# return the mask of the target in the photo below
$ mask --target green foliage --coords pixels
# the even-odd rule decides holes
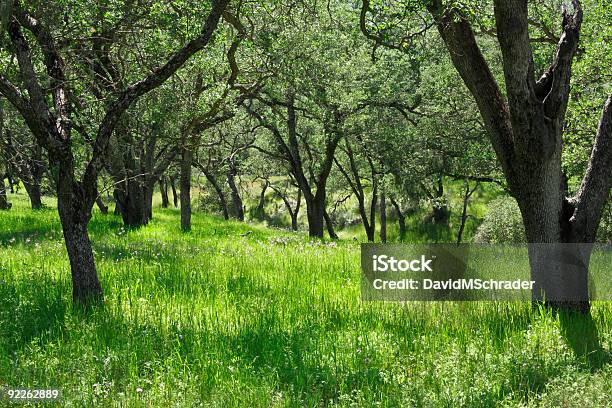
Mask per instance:
[[[495,200],[489,203],[488,213],[486,214],[482,223],[479,227],[474,238],[475,242],[496,244],[501,243],[517,243],[526,242],[525,234],[522,219],[519,208],[515,200],[510,197],[504,197]]]
[[[609,199],[603,211],[602,218],[598,229],[596,238],[597,242],[604,243],[612,244],[612,199]]]
[[[222,216],[222,210],[218,196],[212,188],[208,189],[198,189],[197,195],[195,201],[195,210],[198,212],[202,212],[208,214]]]

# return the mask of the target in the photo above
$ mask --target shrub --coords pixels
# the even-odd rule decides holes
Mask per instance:
[[[473,241],[480,243],[517,243],[526,242],[524,228],[522,219],[518,205],[513,197],[504,197],[494,200],[489,203],[489,210],[482,223],[478,228]]]

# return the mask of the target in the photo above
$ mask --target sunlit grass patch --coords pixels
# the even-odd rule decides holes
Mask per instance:
[[[521,303],[386,303],[360,301],[359,245],[352,241],[311,241],[305,234],[277,231],[195,213],[192,233],[180,233],[178,210],[155,210],[152,224],[140,229],[126,230],[118,217],[94,214],[91,234],[106,299],[105,306],[86,315],[71,305],[69,266],[54,210],[33,212],[19,205],[1,216],[0,225],[6,228],[0,247],[0,382],[21,387],[62,387],[64,406],[258,406],[431,406],[435,407],[560,406],[607,406],[612,375],[612,367],[604,360],[612,345],[612,307],[607,303],[595,303],[592,314],[604,352],[599,363],[577,353],[568,342],[558,317]],[[580,327],[581,322],[570,320],[566,325]]]

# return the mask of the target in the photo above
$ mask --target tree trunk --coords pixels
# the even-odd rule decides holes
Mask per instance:
[[[148,223],[148,216],[145,204],[145,194],[141,178],[137,176],[128,178],[126,185],[126,190],[119,190],[118,200],[120,203],[119,207],[124,224],[130,227],[140,227]]]
[[[256,207],[253,216],[254,214],[255,219],[262,221],[266,220],[265,205],[265,195],[267,190],[270,185],[269,181],[265,180],[261,191],[259,197],[258,205]]]
[[[152,218],[152,206],[153,196],[154,192],[155,180],[151,180],[143,185],[143,190],[144,200],[143,202],[144,206],[143,210],[145,214],[148,223]]]
[[[121,193],[119,189],[115,188],[113,191],[113,197],[115,202],[114,215],[117,216],[121,216],[123,212],[122,206],[122,202],[120,199],[120,195]]]
[[[230,188],[231,194],[232,203],[235,215],[238,220],[244,221],[244,207],[237,186],[235,182],[235,177],[237,173],[237,169],[234,165],[230,164],[230,168],[227,174],[227,182]]]
[[[324,203],[317,202],[313,197],[305,197],[306,201],[307,213],[309,236],[314,237],[323,238],[324,230],[324,214],[325,212]]]
[[[295,209],[291,212],[290,211],[292,230],[294,231],[298,231],[298,218],[301,205],[302,197],[301,189],[300,191],[298,188],[298,192]]]
[[[532,280],[536,282],[532,291],[532,299],[535,304],[543,303],[556,309],[575,310],[585,313],[590,309],[588,294],[588,264],[591,252],[590,246],[570,244],[574,242],[581,243],[590,241],[573,236],[570,220],[575,208],[565,200],[565,185],[560,161],[561,149],[560,143],[550,158],[538,164],[534,163],[524,168],[525,174],[524,183],[516,183],[514,190],[519,192],[516,196],[523,219],[528,245]]]
[[[166,176],[161,176],[159,180],[159,186],[161,194],[162,200],[162,208],[168,208],[169,204],[168,192],[167,185],[167,180]]]
[[[168,180],[170,180],[170,184],[173,196],[173,203],[175,208],[178,208],[178,201],[179,203],[178,195],[176,190],[176,186],[175,181],[176,181],[174,176],[173,176]]]
[[[42,204],[40,184],[35,182],[32,183],[24,181],[24,185],[30,201],[32,210],[37,210],[42,208]]]
[[[138,227],[146,225],[149,219],[146,209],[144,186],[145,178],[140,168],[137,157],[134,150],[133,142],[129,136],[129,132],[123,132],[123,139],[119,139],[113,134],[108,154],[108,159],[110,170],[116,186],[113,194],[116,202],[115,212],[119,212],[122,217],[124,224],[129,227]],[[120,142],[129,147],[125,151],[119,150]]]
[[[437,176],[436,181],[435,196],[434,204],[432,208],[432,212],[430,216],[434,224],[439,225],[443,225],[448,224],[450,217],[450,212],[447,206],[444,202],[444,188],[443,181],[441,176]]]
[[[191,231],[191,199],[190,192],[192,168],[193,153],[190,149],[184,148],[182,150],[182,158],[180,166],[180,191],[181,213],[181,227],[183,231]]]
[[[381,243],[387,243],[387,224],[386,203],[386,199],[385,194],[383,191],[380,198],[380,237]]]
[[[324,212],[324,218],[329,237],[332,239],[337,239],[339,238],[337,234],[336,234],[334,230],[333,223],[330,216],[329,215],[325,209]]]
[[[459,230],[457,236],[457,244],[461,244],[463,235],[468,215],[467,214],[467,208],[469,199],[474,192],[478,186],[478,182],[474,188],[475,189],[470,190],[469,186],[469,182],[467,179],[465,182],[465,194],[464,192],[462,211],[460,225]]]
[[[366,234],[367,240],[370,242],[374,242],[375,234],[375,221],[373,218],[371,223],[369,220],[365,210],[365,203],[360,199],[359,206],[359,211]]]
[[[95,303],[100,303],[103,299],[102,289],[98,279],[90,240],[87,231],[87,224],[76,224],[68,222],[64,222],[62,226],[71,267],[73,291],[73,301],[85,305],[89,305]]]
[[[406,232],[406,221],[405,223],[406,216],[402,211],[400,206],[398,202],[397,204],[396,199],[390,198],[390,200],[392,204],[395,209],[398,219],[399,229],[399,238],[400,242],[403,242],[405,238]]]
[[[11,208],[11,204],[8,201],[6,190],[6,187],[4,179],[4,175],[0,175],[3,177],[0,181],[0,210],[7,210]]]
[[[216,179],[216,177],[212,173],[208,171],[204,171],[204,175],[212,186],[216,193],[218,197],[220,206],[225,220],[229,220],[229,212],[227,204],[224,193]]]
[[[45,166],[43,162],[42,147],[37,143],[35,142],[32,157],[30,161],[30,173],[28,182],[24,181],[25,186],[31,202],[32,209],[38,209],[42,208],[41,191],[41,186],[42,180],[45,170]]]
[[[99,195],[96,199],[96,203],[98,207],[103,215],[107,215],[108,213],[108,206],[105,205],[101,197]]]
[[[67,157],[60,162],[58,182],[58,210],[71,268],[73,301],[85,306],[101,303],[103,299],[103,292],[96,271],[96,267],[87,228],[91,215],[91,206],[84,199],[83,185],[74,181],[74,168],[72,156],[69,152]]]

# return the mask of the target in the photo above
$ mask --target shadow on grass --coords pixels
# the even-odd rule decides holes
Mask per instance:
[[[97,215],[93,217],[89,223],[88,228],[89,233],[93,235],[97,234],[106,233],[117,230],[123,226],[123,221],[122,223],[121,217],[109,214],[107,215]]]
[[[10,215],[5,219],[0,220],[0,245],[3,245],[40,242],[61,237],[61,229],[59,221],[50,218],[46,218],[34,215]],[[42,213],[49,212],[49,210],[42,209],[35,212]]]
[[[612,361],[612,357],[609,351],[605,350],[602,346],[598,330],[594,320],[591,314],[585,314],[577,312],[565,311],[559,311],[559,317],[560,327],[564,338],[576,357],[586,362],[592,371],[596,371]]]
[[[52,281],[47,279],[38,281],[0,282],[0,289],[0,342],[8,353],[15,351],[37,338],[43,343],[61,335],[65,328],[64,323],[67,307],[61,295],[70,289],[59,282]]]

